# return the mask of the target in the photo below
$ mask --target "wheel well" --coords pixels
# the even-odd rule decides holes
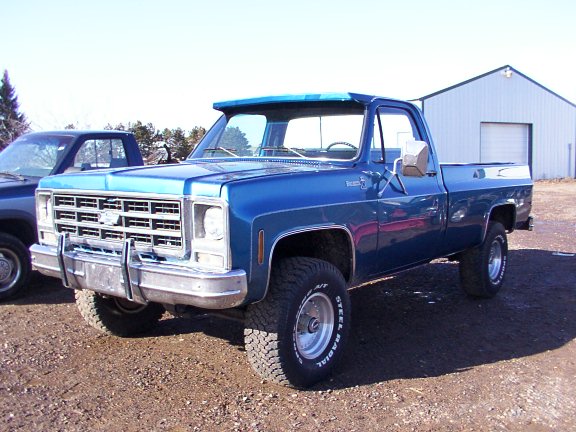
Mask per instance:
[[[507,204],[493,208],[490,214],[489,221],[496,221],[502,223],[507,231],[513,231],[515,224],[516,215],[515,206],[511,204]]]
[[[27,246],[31,246],[36,240],[36,236],[35,231],[29,224],[19,219],[4,219],[0,222],[2,223],[2,227],[0,231],[13,236],[17,238],[21,241]]]
[[[348,281],[352,279],[353,267],[352,250],[350,238],[344,230],[338,229],[326,229],[293,234],[279,240],[274,249],[273,254],[273,262],[283,258],[300,256],[321,259],[330,263],[340,270],[344,278]]]

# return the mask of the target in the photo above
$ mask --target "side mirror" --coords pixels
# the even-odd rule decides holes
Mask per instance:
[[[421,177],[426,175],[428,163],[429,152],[428,143],[421,141],[409,140],[411,141],[406,141],[405,145],[402,150],[402,164],[401,171],[404,176]]]

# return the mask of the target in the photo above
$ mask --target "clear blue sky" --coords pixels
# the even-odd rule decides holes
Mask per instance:
[[[415,0],[405,2],[381,0],[202,1],[170,0],[158,1],[114,0],[85,1],[71,0],[0,0],[0,11],[3,37],[0,47],[0,71],[7,69],[23,110],[36,130],[60,128],[72,122],[83,128],[101,128],[108,123],[136,121],[151,122],[158,128],[210,126],[218,114],[211,109],[213,101],[273,94],[333,91],[354,91],[406,99],[418,98],[507,64],[576,104],[576,1],[490,0],[477,1]]]

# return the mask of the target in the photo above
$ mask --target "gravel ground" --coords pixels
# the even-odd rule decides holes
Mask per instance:
[[[478,301],[466,297],[458,286],[457,264],[440,261],[352,291],[353,321],[350,342],[333,378],[304,392],[261,381],[252,371],[243,351],[242,327],[237,323],[214,318],[192,321],[170,317],[167,313],[156,330],[141,337],[124,339],[102,335],[83,322],[73,301],[73,292],[62,287],[59,281],[37,275],[26,297],[0,305],[0,430],[19,431],[304,431],[315,430],[338,431],[567,431],[576,429],[576,181],[551,182],[536,183],[534,213],[537,219],[535,232],[514,232],[510,237],[510,258],[506,286],[495,299]]]

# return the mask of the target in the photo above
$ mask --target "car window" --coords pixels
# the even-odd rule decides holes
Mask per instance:
[[[42,177],[51,174],[66,148],[72,142],[72,137],[66,136],[31,134],[20,137],[0,153],[0,171],[12,173],[25,176]]]
[[[402,149],[407,141],[419,140],[420,136],[416,127],[409,113],[401,109],[388,107],[380,107],[374,117],[374,129],[371,152],[372,160],[382,161],[383,159],[387,163],[392,163],[395,159],[400,157]]]
[[[121,139],[91,139],[85,141],[81,146],[74,159],[73,165],[73,169],[83,171],[95,169],[121,167],[127,166],[127,159],[123,143]]]

